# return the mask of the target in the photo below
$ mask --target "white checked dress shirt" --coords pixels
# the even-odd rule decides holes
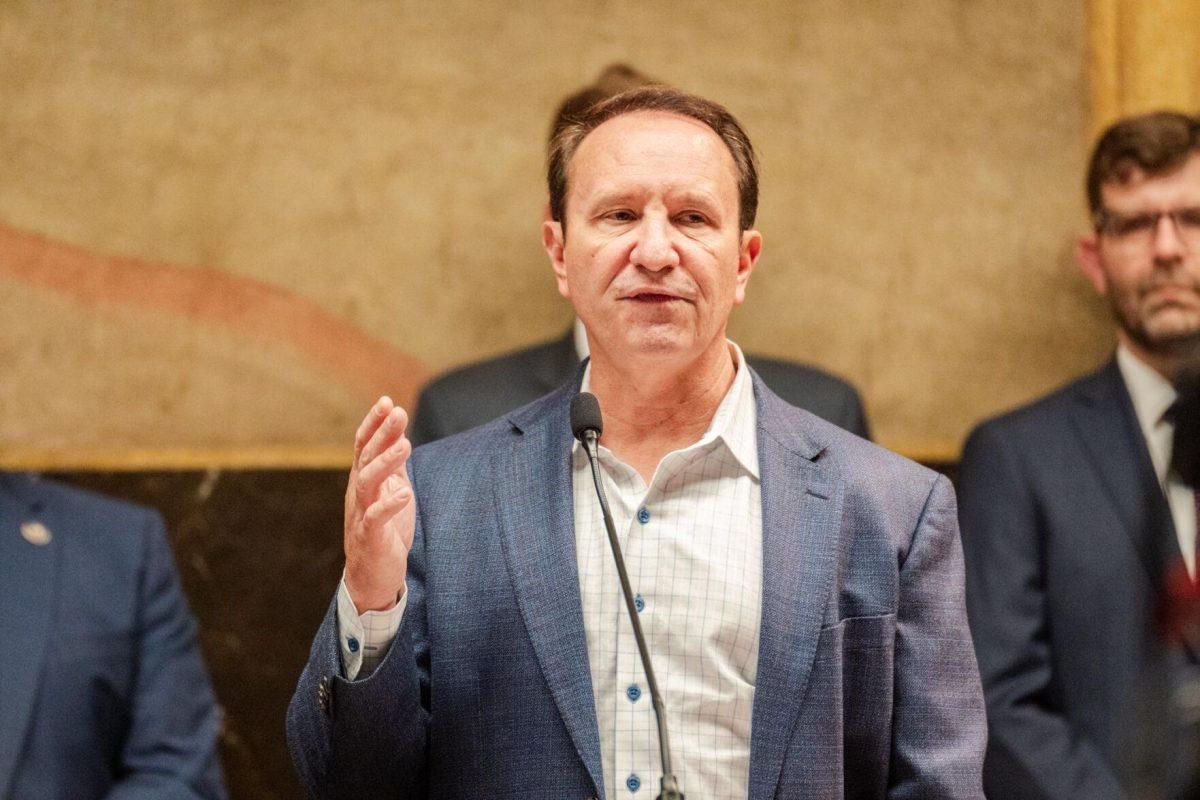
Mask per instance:
[[[666,709],[676,777],[687,796],[709,800],[745,798],[748,793],[750,734],[759,641],[762,574],[761,498],[756,434],[757,414],[751,381],[740,349],[729,343],[737,374],[705,434],[695,444],[664,456],[649,484],[602,445],[599,450],[606,491]],[[652,798],[658,794],[661,771],[655,718],[585,454],[577,442],[573,452],[573,493],[577,560],[586,640],[598,723],[606,794],[610,798]],[[347,676],[353,680],[361,666],[371,670],[398,630],[405,600],[389,612],[357,615],[343,583],[337,601],[343,661]]]
[[[1173,446],[1174,424],[1164,416],[1178,395],[1169,381],[1139,359],[1123,345],[1117,348],[1118,367],[1131,397],[1137,419],[1148,446],[1156,475],[1168,502],[1183,559],[1191,577],[1196,578],[1196,543],[1198,523],[1194,490],[1186,485],[1170,468]]]

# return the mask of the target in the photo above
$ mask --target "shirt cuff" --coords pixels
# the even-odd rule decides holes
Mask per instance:
[[[344,676],[351,681],[369,676],[373,671],[396,636],[401,624],[408,594],[405,590],[394,607],[385,611],[368,611],[359,616],[343,578],[339,584],[337,600],[337,613],[340,647]]]

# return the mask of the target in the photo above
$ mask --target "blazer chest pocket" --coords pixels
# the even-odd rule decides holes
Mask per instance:
[[[872,674],[878,672],[886,666],[886,677],[890,681],[891,668],[896,626],[896,619],[894,613],[874,616],[851,617],[823,627],[820,631],[816,653],[816,662],[841,662],[843,666],[842,672],[848,680],[852,676],[862,680],[869,680]],[[859,670],[860,665],[869,669]]]
[[[888,763],[893,698],[896,619],[894,614],[881,615],[846,618],[820,631],[813,676],[831,696],[840,699],[845,764],[848,773],[853,771],[853,762],[870,771],[873,764]]]

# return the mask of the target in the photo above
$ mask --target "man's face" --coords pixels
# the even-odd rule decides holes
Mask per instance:
[[[1113,222],[1100,232],[1081,237],[1077,250],[1080,265],[1098,292],[1107,296],[1125,338],[1151,355],[1168,357],[1193,350],[1200,342],[1200,249],[1197,245],[1195,213],[1178,223],[1165,213],[1152,222],[1144,215],[1160,212],[1200,209],[1200,155],[1194,155],[1177,170],[1152,177],[1136,171],[1126,184],[1110,183],[1102,187],[1103,208]]]
[[[724,346],[725,328],[732,307],[744,301],[746,284],[762,245],[757,231],[739,231],[736,168],[728,149],[714,131],[699,121],[669,113],[639,111],[615,117],[601,124],[581,142],[569,166],[565,216],[566,237],[559,222],[544,222],[542,238],[552,261],[560,293],[572,302],[588,333],[590,349],[622,363],[652,360],[683,366],[696,360],[708,347]]]

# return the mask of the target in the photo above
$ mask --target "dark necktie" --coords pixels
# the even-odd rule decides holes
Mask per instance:
[[[1200,483],[1200,372],[1186,372],[1176,381],[1177,398],[1165,414],[1164,419],[1169,420],[1174,426],[1171,464],[1174,470],[1185,484],[1194,488]]]
[[[1193,386],[1192,391],[1181,393],[1164,415],[1164,419],[1175,425],[1172,445],[1171,470],[1180,476],[1181,480],[1193,489],[1194,507],[1198,537],[1194,551],[1195,577],[1200,581],[1200,491],[1196,488],[1200,480],[1200,398]]]

